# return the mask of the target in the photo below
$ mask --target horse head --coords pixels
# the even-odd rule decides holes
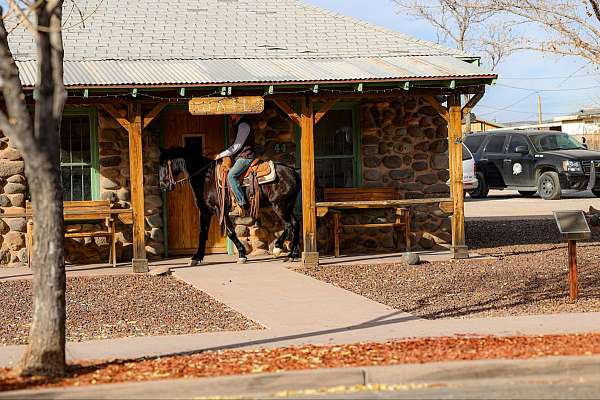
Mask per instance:
[[[171,191],[175,189],[177,183],[177,179],[180,174],[187,172],[186,162],[185,160],[186,152],[184,148],[180,147],[171,147],[173,148],[166,149],[160,148],[159,182],[160,186],[163,191]]]

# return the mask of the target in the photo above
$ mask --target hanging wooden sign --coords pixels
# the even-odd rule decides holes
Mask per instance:
[[[245,96],[241,97],[224,97],[194,98],[189,101],[189,110],[192,115],[216,115],[239,114],[259,114],[263,112],[265,107],[264,98],[260,96]]]

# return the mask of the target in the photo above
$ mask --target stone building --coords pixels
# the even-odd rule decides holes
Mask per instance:
[[[82,2],[82,12],[91,14],[86,23],[65,31],[65,82],[69,95],[61,135],[61,160],[65,201],[110,200],[115,208],[133,208],[134,225],[119,224],[117,254],[121,260],[137,259],[143,271],[145,259],[188,254],[197,247],[198,214],[189,188],[183,187],[165,196],[158,186],[159,146],[185,146],[206,154],[220,151],[233,139],[227,116],[192,116],[186,106],[191,98],[214,96],[264,96],[267,105],[261,114],[249,116],[254,126],[259,156],[295,166],[316,179],[302,182],[304,189],[328,187],[396,188],[402,199],[449,198],[449,156],[461,141],[449,140],[448,125],[461,105],[449,101],[469,92],[479,98],[495,75],[478,68],[475,57],[315,7],[296,0],[238,0],[224,5],[220,0],[207,0],[199,7],[196,2],[166,0],[161,2],[104,0],[99,6],[94,2]],[[0,142],[0,206],[3,214],[23,213],[28,191],[21,155],[6,138]],[[446,212],[434,204],[413,206],[413,242],[428,249],[438,240],[451,241],[452,226]],[[282,229],[267,209],[256,222],[248,218],[236,219],[236,232],[253,255],[266,254]],[[10,265],[26,262],[24,218],[0,218],[0,263]],[[35,81],[35,48],[29,32],[18,26],[10,37],[25,88],[33,92]],[[345,235],[342,247],[352,252],[381,251],[394,247],[388,231],[357,229],[354,234]],[[66,244],[68,261],[81,264],[106,260],[109,248],[105,238],[68,240]],[[319,219],[317,235],[310,218],[304,220],[304,247],[308,253],[328,247],[328,221]],[[214,220],[209,240],[209,252],[228,252],[227,244]],[[331,108],[308,132],[293,122],[302,118],[315,119],[313,108]],[[385,211],[346,213],[345,220],[366,222],[385,217]],[[314,135],[314,152],[302,162],[302,141]],[[314,212],[314,199],[305,199],[298,208],[304,216]],[[461,225],[462,200],[455,200],[455,212]],[[67,230],[88,230],[94,226],[74,224]],[[131,168],[137,161],[143,162],[143,169]],[[141,118],[142,126],[134,125],[135,117]],[[281,103],[291,106],[282,110]]]

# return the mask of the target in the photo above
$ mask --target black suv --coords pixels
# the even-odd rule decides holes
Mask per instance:
[[[533,196],[537,191],[543,199],[552,200],[561,199],[561,190],[566,189],[584,190],[591,189],[595,196],[600,197],[600,179],[596,180],[596,174],[600,172],[600,152],[588,150],[586,146],[567,134],[555,131],[515,131],[503,130],[491,132],[470,134],[466,137],[464,142],[474,155],[479,185],[477,189],[470,192],[471,197],[478,198],[486,197],[490,189],[517,189],[522,196]]]

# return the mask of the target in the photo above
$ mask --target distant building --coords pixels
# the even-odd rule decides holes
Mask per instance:
[[[588,135],[600,134],[600,108],[589,108],[580,110],[578,113],[570,115],[558,117],[554,119],[555,122],[560,123],[561,128],[560,130],[566,133],[580,137]]]
[[[483,132],[488,131],[494,129],[500,129],[505,127],[504,125],[494,122],[478,118],[474,118],[471,122],[471,132]],[[464,131],[466,126],[463,126]]]

